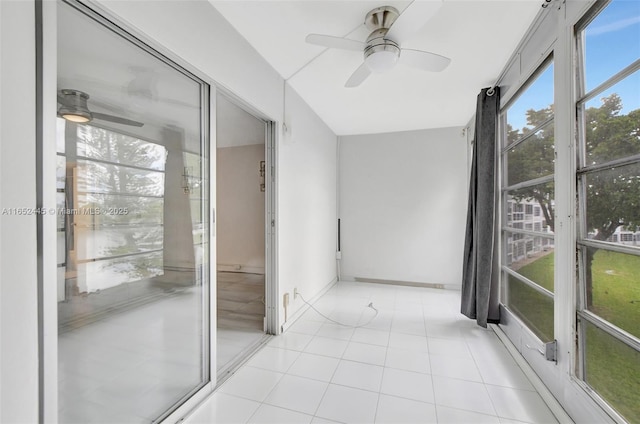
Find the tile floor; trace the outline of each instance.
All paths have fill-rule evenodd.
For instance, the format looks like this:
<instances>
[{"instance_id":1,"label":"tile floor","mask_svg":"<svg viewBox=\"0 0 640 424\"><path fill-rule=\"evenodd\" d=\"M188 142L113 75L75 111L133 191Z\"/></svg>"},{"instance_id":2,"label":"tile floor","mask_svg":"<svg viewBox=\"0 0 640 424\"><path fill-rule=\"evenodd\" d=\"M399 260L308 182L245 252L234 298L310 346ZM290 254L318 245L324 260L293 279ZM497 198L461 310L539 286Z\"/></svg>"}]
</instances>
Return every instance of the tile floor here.
<instances>
[{"instance_id":1,"label":"tile floor","mask_svg":"<svg viewBox=\"0 0 640 424\"><path fill-rule=\"evenodd\" d=\"M314 305L332 319L351 324L367 322L375 312L367 306L371 301L380 312L368 325L358 328L338 326L309 309L284 335L275 337L232 376L196 411L187 419L188 423L492 423L557 423L556 419L495 334L479 327L459 314L459 292L421 288L342 282L335 286Z\"/></svg>"}]
</instances>

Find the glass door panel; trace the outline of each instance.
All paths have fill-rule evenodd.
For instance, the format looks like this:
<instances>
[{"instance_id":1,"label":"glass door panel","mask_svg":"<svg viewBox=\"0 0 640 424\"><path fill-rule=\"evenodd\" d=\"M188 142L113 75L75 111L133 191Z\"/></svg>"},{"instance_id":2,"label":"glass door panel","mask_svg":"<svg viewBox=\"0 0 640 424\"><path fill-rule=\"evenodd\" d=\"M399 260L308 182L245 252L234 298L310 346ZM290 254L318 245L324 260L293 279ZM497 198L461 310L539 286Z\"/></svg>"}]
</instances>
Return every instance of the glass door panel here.
<instances>
[{"instance_id":1,"label":"glass door panel","mask_svg":"<svg viewBox=\"0 0 640 424\"><path fill-rule=\"evenodd\" d=\"M82 7L61 2L58 12L58 112L57 151L58 234L59 422L148 422L162 418L210 380L208 343L209 297L209 211L205 108L208 94L206 84Z\"/></svg>"}]
</instances>

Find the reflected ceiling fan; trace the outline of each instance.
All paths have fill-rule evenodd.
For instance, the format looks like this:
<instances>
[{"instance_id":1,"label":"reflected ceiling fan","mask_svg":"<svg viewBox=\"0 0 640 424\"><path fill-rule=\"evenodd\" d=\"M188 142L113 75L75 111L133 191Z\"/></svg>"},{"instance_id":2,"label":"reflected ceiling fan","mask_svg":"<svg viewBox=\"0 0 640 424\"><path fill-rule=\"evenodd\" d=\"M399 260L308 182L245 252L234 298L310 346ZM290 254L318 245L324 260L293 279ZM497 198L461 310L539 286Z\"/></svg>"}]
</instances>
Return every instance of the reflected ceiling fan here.
<instances>
[{"instance_id":1,"label":"reflected ceiling fan","mask_svg":"<svg viewBox=\"0 0 640 424\"><path fill-rule=\"evenodd\" d=\"M450 63L451 59L434 53L418 50L401 48L401 44L424 25L438 10L442 4L442 0L414 0L401 14L394 7L388 6L379 7L372 10L366 15L364 23L368 29L372 31L365 42L335 36L315 34L309 34L306 38L307 43L334 48L364 52L364 63L359 67L355 71L347 81L344 87L356 87L366 80L372 72L381 73L391 70L397 63L403 64L427 71L439 72L445 69Z\"/></svg>"},{"instance_id":2,"label":"reflected ceiling fan","mask_svg":"<svg viewBox=\"0 0 640 424\"><path fill-rule=\"evenodd\" d=\"M58 91L58 102L60 106L58 109L58 116L70 121L78 123L84 123L92 121L94 119L106 121L128 126L143 127L143 123L117 116L96 112L92 112L88 107L87 102L89 98L88 94L79 90L71 89L62 89Z\"/></svg>"}]
</instances>

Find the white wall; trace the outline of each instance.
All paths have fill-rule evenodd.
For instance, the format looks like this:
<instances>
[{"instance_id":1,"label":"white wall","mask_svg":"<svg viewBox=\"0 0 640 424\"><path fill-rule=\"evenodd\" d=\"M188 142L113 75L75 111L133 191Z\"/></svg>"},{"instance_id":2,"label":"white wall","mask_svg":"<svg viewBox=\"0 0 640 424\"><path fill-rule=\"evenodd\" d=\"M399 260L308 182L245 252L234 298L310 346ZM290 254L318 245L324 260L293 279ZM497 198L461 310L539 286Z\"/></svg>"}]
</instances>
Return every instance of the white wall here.
<instances>
[{"instance_id":1,"label":"white wall","mask_svg":"<svg viewBox=\"0 0 640 424\"><path fill-rule=\"evenodd\" d=\"M265 160L265 144L256 144L254 145L217 148L217 263L219 271L227 271L234 270L253 273L265 273L265 192L260 191L260 184L263 180L259 173L259 162Z\"/></svg>"},{"instance_id":2,"label":"white wall","mask_svg":"<svg viewBox=\"0 0 640 424\"><path fill-rule=\"evenodd\" d=\"M339 150L342 277L347 280L355 277L399 281L439 284L458 289L461 284L462 262L467 205L467 144L461 127L393 133L341 137Z\"/></svg>"},{"instance_id":3,"label":"white wall","mask_svg":"<svg viewBox=\"0 0 640 424\"><path fill-rule=\"evenodd\" d=\"M0 325L0 344L1 350L0 373L0 423L38 422L37 278L36 269L36 215L1 214L0 219ZM0 86L2 92L0 98L0 210L7 208L36 208L35 188L35 57L34 6L32 2L20 1L0 1Z\"/></svg>"},{"instance_id":4,"label":"white wall","mask_svg":"<svg viewBox=\"0 0 640 424\"><path fill-rule=\"evenodd\" d=\"M304 304L299 300L294 300L293 291L295 287L308 300L317 295L322 289L335 282L337 274L335 256L337 234L336 197L336 161L337 137L311 110L295 91L287 86L286 93L286 124L289 130L282 138L279 148L278 168L279 214L279 260L280 296L288 292L291 299L289 318Z\"/></svg>"}]
</instances>

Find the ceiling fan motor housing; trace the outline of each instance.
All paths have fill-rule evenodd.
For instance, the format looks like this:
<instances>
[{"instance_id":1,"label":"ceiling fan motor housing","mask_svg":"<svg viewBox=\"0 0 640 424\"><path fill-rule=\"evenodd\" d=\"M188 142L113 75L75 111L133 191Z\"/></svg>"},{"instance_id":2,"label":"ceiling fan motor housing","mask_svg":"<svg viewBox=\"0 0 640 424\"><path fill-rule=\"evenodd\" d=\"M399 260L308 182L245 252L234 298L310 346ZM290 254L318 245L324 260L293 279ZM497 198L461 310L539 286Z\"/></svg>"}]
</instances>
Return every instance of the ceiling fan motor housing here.
<instances>
[{"instance_id":1,"label":"ceiling fan motor housing","mask_svg":"<svg viewBox=\"0 0 640 424\"><path fill-rule=\"evenodd\" d=\"M366 45L364 51L364 58L365 62L371 71L379 73L388 71L394 67L398 60L400 53L400 47L395 41L385 38L391 26L399 16L399 12L394 8L390 6L385 6L371 10L367 15L365 19L365 24L368 29L372 30L366 41Z\"/></svg>"},{"instance_id":2,"label":"ceiling fan motor housing","mask_svg":"<svg viewBox=\"0 0 640 424\"><path fill-rule=\"evenodd\" d=\"M87 106L87 100L89 99L89 95L79 90L67 89L60 90L60 95L64 98L64 102L58 110L58 115L67 119L76 122L87 122L92 120L93 116Z\"/></svg>"}]
</instances>

